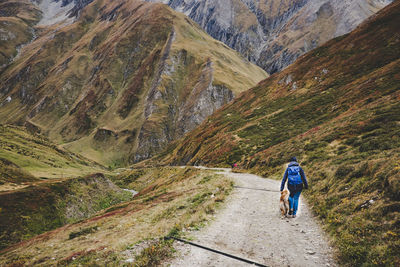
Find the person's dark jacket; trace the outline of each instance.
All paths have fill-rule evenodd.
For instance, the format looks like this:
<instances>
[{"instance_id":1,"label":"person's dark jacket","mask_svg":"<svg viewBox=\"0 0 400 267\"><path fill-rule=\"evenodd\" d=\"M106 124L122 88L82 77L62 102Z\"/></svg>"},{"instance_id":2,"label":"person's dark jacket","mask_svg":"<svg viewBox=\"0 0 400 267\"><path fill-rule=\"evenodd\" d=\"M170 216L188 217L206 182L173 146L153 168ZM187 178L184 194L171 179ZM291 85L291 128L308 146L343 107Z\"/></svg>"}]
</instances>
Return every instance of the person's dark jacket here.
<instances>
[{"instance_id":1,"label":"person's dark jacket","mask_svg":"<svg viewBox=\"0 0 400 267\"><path fill-rule=\"evenodd\" d=\"M287 168L285 172L282 180L281 185L280 191L283 191L285 186L286 181L288 177L288 171L289 167L294 166L298 166L300 170L300 174L302 182L304 182L300 185L303 185L304 183L304 188L307 189L308 189L308 183L306 177L306 176L303 170L299 165L297 162L293 161L289 163ZM288 185L289 191L290 189L290 185Z\"/></svg>"}]
</instances>

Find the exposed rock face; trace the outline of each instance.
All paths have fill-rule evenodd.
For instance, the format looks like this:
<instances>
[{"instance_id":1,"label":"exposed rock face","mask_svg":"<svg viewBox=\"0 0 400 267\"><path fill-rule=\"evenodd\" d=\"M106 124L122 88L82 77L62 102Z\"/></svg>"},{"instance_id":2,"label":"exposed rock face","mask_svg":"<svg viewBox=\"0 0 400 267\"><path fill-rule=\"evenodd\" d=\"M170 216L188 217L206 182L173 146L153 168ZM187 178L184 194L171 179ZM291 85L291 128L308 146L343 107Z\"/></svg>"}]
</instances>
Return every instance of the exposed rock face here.
<instances>
[{"instance_id":1,"label":"exposed rock face","mask_svg":"<svg viewBox=\"0 0 400 267\"><path fill-rule=\"evenodd\" d=\"M224 0L203 0L199 1L191 0L146 0L152 2L161 2L168 5L176 10L184 13L195 21L212 36L238 51L251 61L257 64L271 74L281 70L295 61L299 56L333 38L349 32L367 18L391 2L390 0L347 0L343 1L335 0Z\"/></svg>"},{"instance_id":2,"label":"exposed rock face","mask_svg":"<svg viewBox=\"0 0 400 267\"><path fill-rule=\"evenodd\" d=\"M333 144L351 144L353 150L345 152L360 155L366 151L384 152L379 157L386 160L391 156L389 151L399 150L399 141L395 146L393 140L399 140L398 121L400 106L398 99L400 91L399 80L400 60L400 34L397 30L400 23L400 2L396 1L347 35L330 41L318 48L307 53L286 69L266 79L253 88L245 92L208 118L205 122L185 136L170 153L155 159L160 164L227 166L236 163L248 168L256 166L272 173L271 168L276 168L279 172L282 165L293 155L299 155L311 166L318 166L327 159L337 165L341 163L337 159L345 154L338 150L333 154L325 157L315 156L316 147L322 143L329 147ZM331 13L326 6L322 12ZM379 155L374 152L369 155Z\"/></svg>"},{"instance_id":3,"label":"exposed rock face","mask_svg":"<svg viewBox=\"0 0 400 267\"><path fill-rule=\"evenodd\" d=\"M68 18L68 14L73 7L74 9L74 4L72 3L68 3L70 4L64 6L62 2L58 2L51 0L42 0L38 6L42 12L42 17L38 24L38 26L50 25L66 21L70 23L74 20L72 18Z\"/></svg>"},{"instance_id":4,"label":"exposed rock face","mask_svg":"<svg viewBox=\"0 0 400 267\"><path fill-rule=\"evenodd\" d=\"M231 101L234 97L232 91L222 85L212 85L211 80L209 86L196 95L198 89L197 87L193 88L193 94L191 94L188 102L186 102L178 119L178 134L182 136L192 130L199 125L200 125L203 120L210 115L215 111L225 104Z\"/></svg>"},{"instance_id":5,"label":"exposed rock face","mask_svg":"<svg viewBox=\"0 0 400 267\"><path fill-rule=\"evenodd\" d=\"M69 4L73 3L73 8L69 11L69 15L71 16L75 16L79 15L80 10L81 10L86 6L92 2L94 1L92 0L62 0L62 5L64 6L71 5Z\"/></svg>"},{"instance_id":6,"label":"exposed rock face","mask_svg":"<svg viewBox=\"0 0 400 267\"><path fill-rule=\"evenodd\" d=\"M161 150L166 144L181 137L201 124L205 118L212 114L223 105L231 101L234 97L233 92L228 88L223 85L213 85L213 73L212 62L208 61L205 65L197 82L186 97L185 101L179 104L173 101L174 105L169 105L168 110L168 119L163 121L159 126L158 131L154 132L154 122L147 120L143 125L140 131L139 136L138 148L133 160L135 162L151 157ZM167 89L168 95L163 94L159 91L154 93L154 100L163 98L163 101L168 101L168 98L180 97L171 88ZM150 116L149 109L146 109L145 114L147 118Z\"/></svg>"},{"instance_id":7,"label":"exposed rock face","mask_svg":"<svg viewBox=\"0 0 400 267\"><path fill-rule=\"evenodd\" d=\"M174 11L164 5L137 1L95 1L82 9L76 21L69 25L43 26L42 34L24 49L21 55L0 77L3 82L0 86L0 117L3 122L30 125L53 139L64 143L66 147L91 159L112 165L138 161L150 157L161 150L170 142L179 138L198 125L218 108L232 100L234 95L253 86L268 75L262 69L247 61L234 51L222 43L211 38L194 23L181 14Z\"/></svg>"}]
</instances>

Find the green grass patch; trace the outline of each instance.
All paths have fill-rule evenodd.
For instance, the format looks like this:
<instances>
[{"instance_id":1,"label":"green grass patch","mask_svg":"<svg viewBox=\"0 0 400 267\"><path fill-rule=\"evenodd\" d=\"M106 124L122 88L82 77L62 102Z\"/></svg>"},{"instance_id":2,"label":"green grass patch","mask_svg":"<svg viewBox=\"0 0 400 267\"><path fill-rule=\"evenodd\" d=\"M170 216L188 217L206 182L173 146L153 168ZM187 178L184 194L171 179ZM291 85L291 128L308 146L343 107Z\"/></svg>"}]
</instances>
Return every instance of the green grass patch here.
<instances>
[{"instance_id":1,"label":"green grass patch","mask_svg":"<svg viewBox=\"0 0 400 267\"><path fill-rule=\"evenodd\" d=\"M0 194L0 222L1 236L0 249L5 248L15 243L62 226L68 223L73 223L92 216L99 211L121 202L130 200L132 197L131 193L122 190L113 184L101 174L91 176L67 180L55 183L50 182Z\"/></svg>"}]
</instances>

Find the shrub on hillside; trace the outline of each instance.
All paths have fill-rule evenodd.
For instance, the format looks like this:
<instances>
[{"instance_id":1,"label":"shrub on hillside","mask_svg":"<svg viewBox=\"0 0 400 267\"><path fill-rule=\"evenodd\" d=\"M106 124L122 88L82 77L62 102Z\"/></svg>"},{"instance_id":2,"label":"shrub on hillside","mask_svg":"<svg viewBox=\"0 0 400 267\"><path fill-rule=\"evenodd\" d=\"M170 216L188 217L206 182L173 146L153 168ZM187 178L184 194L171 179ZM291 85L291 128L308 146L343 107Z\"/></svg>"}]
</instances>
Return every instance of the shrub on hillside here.
<instances>
[{"instance_id":1,"label":"shrub on hillside","mask_svg":"<svg viewBox=\"0 0 400 267\"><path fill-rule=\"evenodd\" d=\"M387 191L386 192L389 197L396 201L400 201L400 167L394 167L393 169L386 173L385 182L385 187L387 187Z\"/></svg>"},{"instance_id":2,"label":"shrub on hillside","mask_svg":"<svg viewBox=\"0 0 400 267\"><path fill-rule=\"evenodd\" d=\"M174 249L172 245L174 241L170 240L165 240L159 239L161 240L157 241L153 244L143 250L140 254L135 257L135 266L158 266L163 260L172 256L175 250Z\"/></svg>"},{"instance_id":3,"label":"shrub on hillside","mask_svg":"<svg viewBox=\"0 0 400 267\"><path fill-rule=\"evenodd\" d=\"M335 177L341 179L348 177L349 174L354 171L354 167L352 166L344 165L340 165L337 169L335 173Z\"/></svg>"},{"instance_id":4,"label":"shrub on hillside","mask_svg":"<svg viewBox=\"0 0 400 267\"><path fill-rule=\"evenodd\" d=\"M365 176L370 175L370 172L369 167L367 163L364 163L358 167L353 171L351 172L350 177L359 178Z\"/></svg>"},{"instance_id":5,"label":"shrub on hillside","mask_svg":"<svg viewBox=\"0 0 400 267\"><path fill-rule=\"evenodd\" d=\"M361 143L358 137L353 137L346 139L346 141L344 143L344 144L349 145L355 147L360 145Z\"/></svg>"},{"instance_id":6,"label":"shrub on hillside","mask_svg":"<svg viewBox=\"0 0 400 267\"><path fill-rule=\"evenodd\" d=\"M361 152L365 152L373 150L387 150L391 148L391 144L388 141L384 140L386 141L375 139L373 139L362 143L359 148L360 153Z\"/></svg>"},{"instance_id":7,"label":"shrub on hillside","mask_svg":"<svg viewBox=\"0 0 400 267\"><path fill-rule=\"evenodd\" d=\"M309 143L304 146L304 150L308 151L312 151L318 148L326 147L328 143L327 142L319 141L314 141L310 143Z\"/></svg>"}]
</instances>

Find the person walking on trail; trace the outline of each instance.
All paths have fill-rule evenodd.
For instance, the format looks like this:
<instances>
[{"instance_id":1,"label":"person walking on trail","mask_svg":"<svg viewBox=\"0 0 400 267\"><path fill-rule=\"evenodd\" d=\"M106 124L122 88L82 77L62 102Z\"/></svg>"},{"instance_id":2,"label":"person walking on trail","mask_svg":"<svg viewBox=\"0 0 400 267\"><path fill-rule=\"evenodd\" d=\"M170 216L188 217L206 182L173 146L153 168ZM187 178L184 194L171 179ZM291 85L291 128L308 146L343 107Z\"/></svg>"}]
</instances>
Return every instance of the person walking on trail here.
<instances>
[{"instance_id":1,"label":"person walking on trail","mask_svg":"<svg viewBox=\"0 0 400 267\"><path fill-rule=\"evenodd\" d=\"M298 207L299 198L302 190L303 190L303 184L305 189L308 189L308 183L305 174L303 170L299 165L297 161L296 157L292 157L285 172L282 180L281 185L280 191L283 191L285 186L286 180L288 180L287 187L289 191L289 216L295 218L297 213Z\"/></svg>"}]
</instances>

